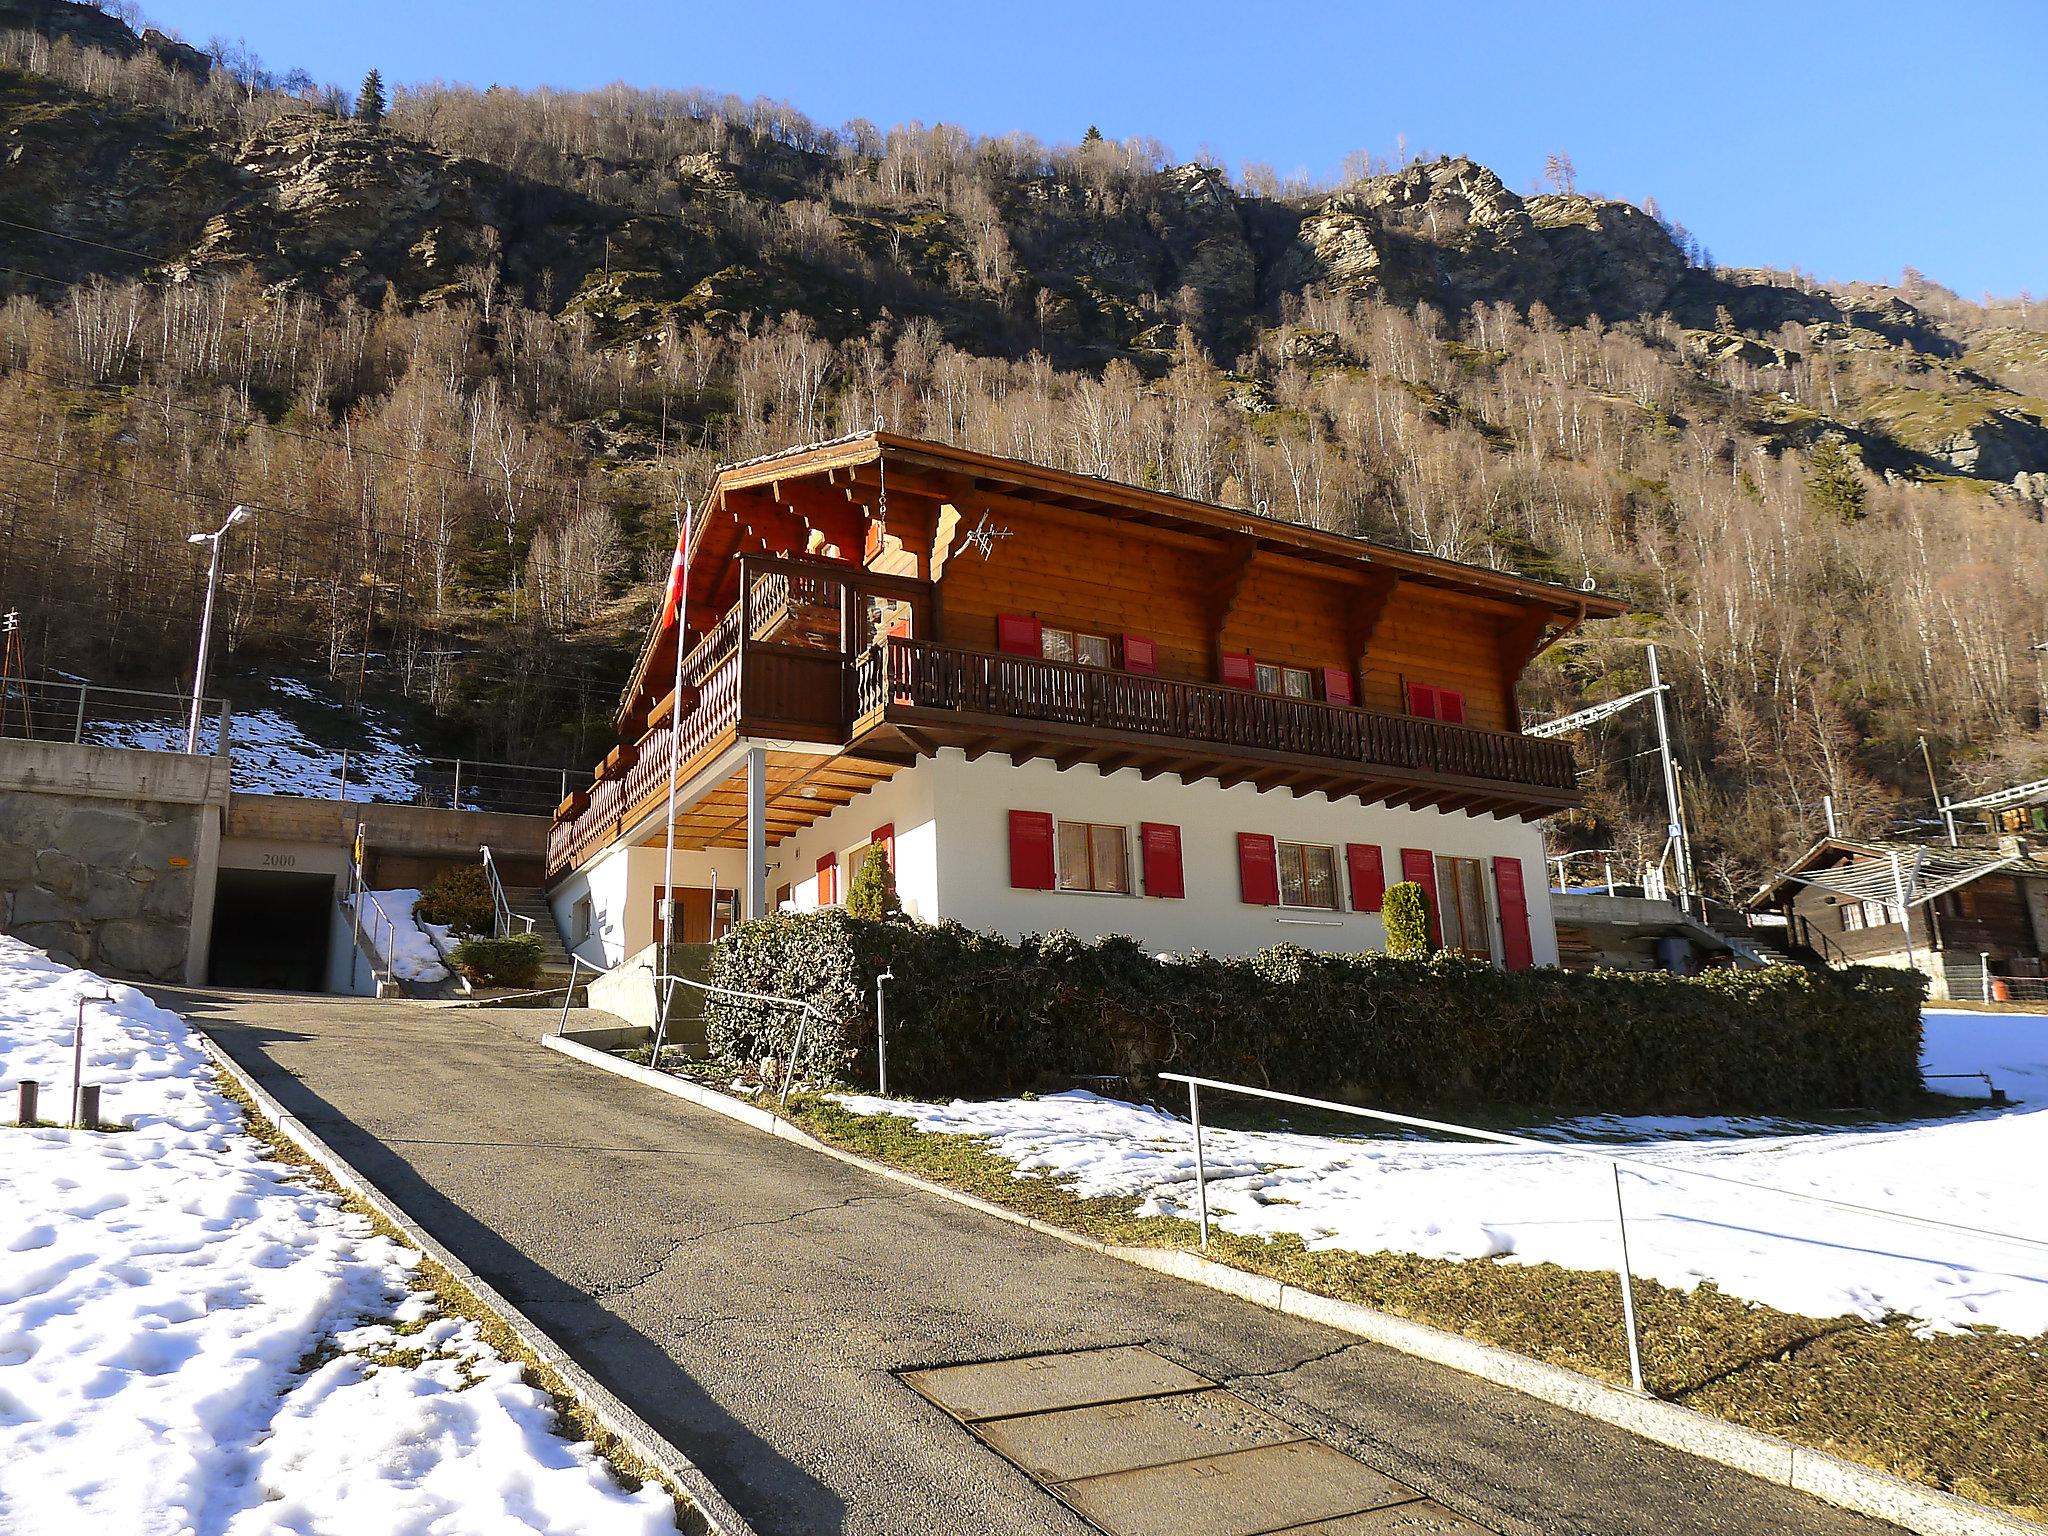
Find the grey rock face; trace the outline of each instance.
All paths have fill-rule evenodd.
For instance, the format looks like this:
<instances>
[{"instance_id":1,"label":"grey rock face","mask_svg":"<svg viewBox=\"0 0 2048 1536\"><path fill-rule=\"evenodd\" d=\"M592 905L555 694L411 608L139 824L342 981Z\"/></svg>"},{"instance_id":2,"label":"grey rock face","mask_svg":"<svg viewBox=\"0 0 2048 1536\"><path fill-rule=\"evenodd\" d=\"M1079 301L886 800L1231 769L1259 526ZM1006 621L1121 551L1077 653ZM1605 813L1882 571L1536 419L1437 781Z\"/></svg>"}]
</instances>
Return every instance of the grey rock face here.
<instances>
[{"instance_id":1,"label":"grey rock face","mask_svg":"<svg viewBox=\"0 0 2048 1536\"><path fill-rule=\"evenodd\" d=\"M65 816L59 832L57 847L87 864L124 866L138 848L147 822L137 813L98 805L84 805L71 810Z\"/></svg>"},{"instance_id":2,"label":"grey rock face","mask_svg":"<svg viewBox=\"0 0 2048 1536\"><path fill-rule=\"evenodd\" d=\"M70 853L55 849L45 849L36 856L36 882L51 893L72 901L83 900L87 888L87 870L85 862Z\"/></svg>"},{"instance_id":3,"label":"grey rock face","mask_svg":"<svg viewBox=\"0 0 2048 1536\"><path fill-rule=\"evenodd\" d=\"M0 843L0 889L11 889L33 881L36 863L36 850L30 846L14 843Z\"/></svg>"},{"instance_id":4,"label":"grey rock face","mask_svg":"<svg viewBox=\"0 0 2048 1536\"><path fill-rule=\"evenodd\" d=\"M81 925L57 922L19 924L13 928L13 936L46 953L54 960L73 965L88 965L93 957L93 945L90 931Z\"/></svg>"},{"instance_id":5,"label":"grey rock face","mask_svg":"<svg viewBox=\"0 0 2048 1536\"><path fill-rule=\"evenodd\" d=\"M142 909L144 892L142 887L123 871L96 867L89 872L83 915L89 919L125 918L138 915Z\"/></svg>"},{"instance_id":6,"label":"grey rock face","mask_svg":"<svg viewBox=\"0 0 2048 1536\"><path fill-rule=\"evenodd\" d=\"M186 948L186 935L182 929L148 919L131 918L107 922L98 929L98 946L104 962L108 967L124 973L155 979L173 979L182 971Z\"/></svg>"},{"instance_id":7,"label":"grey rock face","mask_svg":"<svg viewBox=\"0 0 2048 1536\"><path fill-rule=\"evenodd\" d=\"M38 886L32 886L14 893L14 921L23 924L60 921L71 922L86 916L82 901L57 894Z\"/></svg>"}]
</instances>

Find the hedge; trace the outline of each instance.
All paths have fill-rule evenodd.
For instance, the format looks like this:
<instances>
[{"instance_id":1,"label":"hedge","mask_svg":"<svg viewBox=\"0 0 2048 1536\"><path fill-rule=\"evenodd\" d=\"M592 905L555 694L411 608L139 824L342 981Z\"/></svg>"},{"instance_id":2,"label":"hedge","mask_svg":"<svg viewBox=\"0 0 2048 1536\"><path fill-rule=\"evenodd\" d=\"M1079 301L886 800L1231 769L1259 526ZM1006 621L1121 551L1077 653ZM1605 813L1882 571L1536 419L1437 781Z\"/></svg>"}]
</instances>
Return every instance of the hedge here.
<instances>
[{"instance_id":1,"label":"hedge","mask_svg":"<svg viewBox=\"0 0 2048 1536\"><path fill-rule=\"evenodd\" d=\"M545 957L542 941L536 934L523 933L506 937L475 937L464 940L452 950L451 959L463 973L486 984L516 987L531 987L540 977Z\"/></svg>"},{"instance_id":2,"label":"hedge","mask_svg":"<svg viewBox=\"0 0 2048 1536\"><path fill-rule=\"evenodd\" d=\"M1677 977L1659 972L1504 971L1458 956L1321 955L1284 945L1246 957L1157 959L1126 937L1085 943L1064 932L1016 943L955 925L864 921L836 911L771 916L743 926L714 947L712 978L718 985L810 999L822 1020L808 1025L800 1070L816 1080L873 1084L875 975L887 967L891 1088L922 1095L999 1095L1093 1074L1139 1078L1164 1069L1382 1106L1463 1104L1627 1113L1796 1113L1905 1106L1919 1094L1920 1007L1927 983L1917 972L1866 967L1828 974L1787 967ZM734 1065L788 1057L795 1039L795 1009L713 996L706 1011L711 1054Z\"/></svg>"}]
</instances>

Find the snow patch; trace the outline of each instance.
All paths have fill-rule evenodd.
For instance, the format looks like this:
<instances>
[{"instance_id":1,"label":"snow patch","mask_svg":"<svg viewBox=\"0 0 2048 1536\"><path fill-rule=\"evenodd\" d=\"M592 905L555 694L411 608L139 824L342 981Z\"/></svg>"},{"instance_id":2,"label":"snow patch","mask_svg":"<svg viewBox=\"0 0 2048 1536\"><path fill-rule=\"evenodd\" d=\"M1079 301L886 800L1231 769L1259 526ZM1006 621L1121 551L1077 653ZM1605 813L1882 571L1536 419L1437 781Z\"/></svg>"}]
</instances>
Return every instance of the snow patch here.
<instances>
[{"instance_id":1,"label":"snow patch","mask_svg":"<svg viewBox=\"0 0 2048 1536\"><path fill-rule=\"evenodd\" d=\"M0 936L0 1083L39 1080L53 1115L69 1100L73 1027L80 996L113 998L85 1005L86 1080L103 1086L106 1111L135 1129L104 1134L0 1126L0 1208L9 1212L0 1273L0 1529L17 1536L112 1530L143 1536L188 1532L369 1531L439 1536L502 1531L672 1533L671 1501L655 1485L625 1493L589 1447L554 1436L551 1406L462 1319L444 1316L410 1278L418 1259L267 1154L215 1086L211 1065L183 1021L131 988L56 964L18 941Z\"/></svg>"},{"instance_id":2,"label":"snow patch","mask_svg":"<svg viewBox=\"0 0 2048 1536\"><path fill-rule=\"evenodd\" d=\"M1912 1316L1934 1330L1986 1325L2027 1336L2048 1332L2048 1228L2038 1172L2048 1160L2048 1037L2040 1025L1984 1025L1987 1015L1928 1011L1927 1058L1942 1070L1986 1070L2030 1104L2025 1112L1987 1112L1892 1128L1833 1128L1720 1117L1594 1117L1545 1128L1543 1134L1596 1144L1630 1162L1623 1183L1634 1272L1684 1290L1710 1279L1729 1293L1809 1316ZM1515 1148L1366 1134L1355 1137L1204 1129L1210 1218L1243 1235L1297 1234L1310 1248L1402 1252L1455 1260L1492 1258L1600 1271L1617 1268L1613 1177L1603 1163ZM1132 1199L1139 1214L1195 1215L1194 1160L1189 1123L1162 1110L1071 1091L1042 1098L932 1104L847 1095L841 1101L855 1113L906 1115L920 1130L980 1135L1023 1176L1049 1173L1081 1195ZM1687 1176L1691 1170L1872 1208L1868 1215ZM1979 1236L1911 1225L1881 1213L1909 1213L1980 1230Z\"/></svg>"}]
</instances>

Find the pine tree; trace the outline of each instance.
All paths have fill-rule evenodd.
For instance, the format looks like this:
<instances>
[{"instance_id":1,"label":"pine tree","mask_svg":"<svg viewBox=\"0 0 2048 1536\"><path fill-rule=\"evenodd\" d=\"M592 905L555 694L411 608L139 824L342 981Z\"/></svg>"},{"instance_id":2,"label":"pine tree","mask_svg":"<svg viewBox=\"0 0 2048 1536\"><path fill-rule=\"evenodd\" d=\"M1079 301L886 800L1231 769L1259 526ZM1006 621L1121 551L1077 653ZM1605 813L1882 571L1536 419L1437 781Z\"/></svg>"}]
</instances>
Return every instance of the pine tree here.
<instances>
[{"instance_id":1,"label":"pine tree","mask_svg":"<svg viewBox=\"0 0 2048 1536\"><path fill-rule=\"evenodd\" d=\"M1429 912L1427 893L1419 883L1404 881L1390 887L1384 892L1382 913L1387 935L1387 952L1394 957L1425 958L1431 951Z\"/></svg>"},{"instance_id":2,"label":"pine tree","mask_svg":"<svg viewBox=\"0 0 2048 1536\"><path fill-rule=\"evenodd\" d=\"M1832 517L1844 523L1854 523L1863 516L1866 491L1855 461L1841 436L1831 433L1821 438L1815 448L1811 468L1806 484L1809 506L1818 514Z\"/></svg>"},{"instance_id":3,"label":"pine tree","mask_svg":"<svg viewBox=\"0 0 2048 1536\"><path fill-rule=\"evenodd\" d=\"M1090 124L1083 136L1082 141L1083 146L1092 146L1103 142L1103 136L1096 125Z\"/></svg>"},{"instance_id":4,"label":"pine tree","mask_svg":"<svg viewBox=\"0 0 2048 1536\"><path fill-rule=\"evenodd\" d=\"M871 920L880 920L900 914L901 906L887 852L882 843L871 844L860 865L846 897L845 909L849 916Z\"/></svg>"},{"instance_id":5,"label":"pine tree","mask_svg":"<svg viewBox=\"0 0 2048 1536\"><path fill-rule=\"evenodd\" d=\"M379 70L371 68L364 78L355 101L354 116L357 121L373 126L382 124L386 109L386 97Z\"/></svg>"}]
</instances>

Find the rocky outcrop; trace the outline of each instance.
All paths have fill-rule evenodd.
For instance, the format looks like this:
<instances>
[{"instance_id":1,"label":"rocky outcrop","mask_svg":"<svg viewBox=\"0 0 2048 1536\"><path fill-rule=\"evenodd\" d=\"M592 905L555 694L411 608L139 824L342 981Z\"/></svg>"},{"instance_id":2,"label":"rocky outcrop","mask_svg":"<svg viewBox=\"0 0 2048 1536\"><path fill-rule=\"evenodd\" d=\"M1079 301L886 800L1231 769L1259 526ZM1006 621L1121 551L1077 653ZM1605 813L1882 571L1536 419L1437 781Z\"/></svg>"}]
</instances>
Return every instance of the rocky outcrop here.
<instances>
[{"instance_id":1,"label":"rocky outcrop","mask_svg":"<svg viewBox=\"0 0 2048 1536\"><path fill-rule=\"evenodd\" d=\"M1288 286L1320 281L1395 302L1427 302L1452 309L1495 299L1526 307L1539 301L1562 318L1576 320L1595 314L1619 320L1664 307L1686 270L1684 258L1659 223L1631 205L1572 195L1522 199L1487 168L1461 157L1414 164L1394 174L1372 178L1328 199L1303 219L1282 275Z\"/></svg>"},{"instance_id":2,"label":"rocky outcrop","mask_svg":"<svg viewBox=\"0 0 2048 1536\"><path fill-rule=\"evenodd\" d=\"M1993 410L1981 419L1946 435L1931 448L1931 453L1957 472L1979 478L2017 482L2048 470L2048 428L2035 416L2018 409Z\"/></svg>"}]
</instances>

